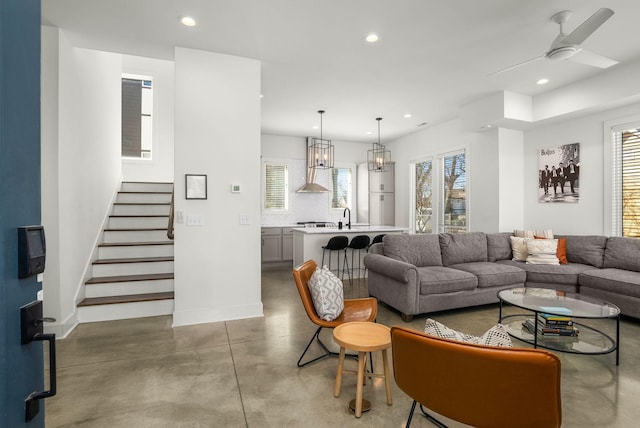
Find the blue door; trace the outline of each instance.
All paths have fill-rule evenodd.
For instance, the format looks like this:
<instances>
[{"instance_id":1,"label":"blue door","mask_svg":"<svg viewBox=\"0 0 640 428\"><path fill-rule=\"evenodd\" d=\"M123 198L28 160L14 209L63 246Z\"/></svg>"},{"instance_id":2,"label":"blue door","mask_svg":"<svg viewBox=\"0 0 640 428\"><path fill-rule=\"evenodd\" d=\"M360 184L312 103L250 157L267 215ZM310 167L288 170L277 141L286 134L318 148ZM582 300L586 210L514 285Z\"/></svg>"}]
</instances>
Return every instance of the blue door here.
<instances>
[{"instance_id":1,"label":"blue door","mask_svg":"<svg viewBox=\"0 0 640 428\"><path fill-rule=\"evenodd\" d=\"M34 278L18 279L18 226L40 225L40 21L40 0L0 0L0 250L0 427L44 427L44 404L41 399L39 413L28 423L25 419L25 400L30 394L44 390L43 342L34 342L21 346L20 307L35 300L41 285Z\"/></svg>"}]
</instances>

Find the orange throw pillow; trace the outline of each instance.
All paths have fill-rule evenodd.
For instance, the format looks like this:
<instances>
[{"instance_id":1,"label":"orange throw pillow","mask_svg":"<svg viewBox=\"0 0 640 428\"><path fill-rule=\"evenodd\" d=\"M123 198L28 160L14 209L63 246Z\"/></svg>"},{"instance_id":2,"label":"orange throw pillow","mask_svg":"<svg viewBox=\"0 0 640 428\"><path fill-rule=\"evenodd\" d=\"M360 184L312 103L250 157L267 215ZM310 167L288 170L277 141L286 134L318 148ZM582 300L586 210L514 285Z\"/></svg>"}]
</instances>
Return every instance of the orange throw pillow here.
<instances>
[{"instance_id":1,"label":"orange throw pillow","mask_svg":"<svg viewBox=\"0 0 640 428\"><path fill-rule=\"evenodd\" d=\"M556 252L556 256L558 259L560 264L569 264L569 263L566 256L566 238L555 238L558 240L558 244ZM535 236L534 234L534 239L548 239L542 236Z\"/></svg>"}]
</instances>

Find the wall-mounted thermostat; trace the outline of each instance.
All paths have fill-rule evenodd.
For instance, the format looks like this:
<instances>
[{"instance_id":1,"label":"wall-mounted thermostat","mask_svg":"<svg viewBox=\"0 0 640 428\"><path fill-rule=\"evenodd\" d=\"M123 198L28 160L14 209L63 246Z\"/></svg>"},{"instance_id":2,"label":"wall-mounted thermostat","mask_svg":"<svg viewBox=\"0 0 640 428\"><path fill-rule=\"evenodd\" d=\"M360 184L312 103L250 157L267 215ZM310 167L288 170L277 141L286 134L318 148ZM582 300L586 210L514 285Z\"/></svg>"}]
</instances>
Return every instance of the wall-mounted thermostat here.
<instances>
[{"instance_id":1,"label":"wall-mounted thermostat","mask_svg":"<svg viewBox=\"0 0 640 428\"><path fill-rule=\"evenodd\" d=\"M239 193L241 192L240 185L238 184L232 184L231 187L231 192L234 193Z\"/></svg>"}]
</instances>

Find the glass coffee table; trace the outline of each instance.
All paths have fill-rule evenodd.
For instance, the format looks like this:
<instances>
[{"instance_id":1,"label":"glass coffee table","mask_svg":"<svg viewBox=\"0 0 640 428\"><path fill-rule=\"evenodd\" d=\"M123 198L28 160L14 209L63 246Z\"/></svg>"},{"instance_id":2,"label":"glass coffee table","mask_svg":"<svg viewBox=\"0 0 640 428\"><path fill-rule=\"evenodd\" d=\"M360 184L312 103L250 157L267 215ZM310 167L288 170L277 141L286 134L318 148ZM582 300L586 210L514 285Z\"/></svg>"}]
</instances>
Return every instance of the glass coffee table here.
<instances>
[{"instance_id":1,"label":"glass coffee table","mask_svg":"<svg viewBox=\"0 0 640 428\"><path fill-rule=\"evenodd\" d=\"M562 352L597 355L616 352L616 365L619 365L619 331L620 309L612 303L578 294L549 289L533 288L515 288L499 291L498 296L500 303L499 322L503 324L511 336L534 346ZM576 319L611 319L616 321L616 328L615 339L595 328L576 321ZM529 311L529 313L503 316L503 307L504 303ZM550 328L549 322L555 322L563 333L547 332L543 335L543 328ZM565 329L577 329L577 334L573 335Z\"/></svg>"}]
</instances>

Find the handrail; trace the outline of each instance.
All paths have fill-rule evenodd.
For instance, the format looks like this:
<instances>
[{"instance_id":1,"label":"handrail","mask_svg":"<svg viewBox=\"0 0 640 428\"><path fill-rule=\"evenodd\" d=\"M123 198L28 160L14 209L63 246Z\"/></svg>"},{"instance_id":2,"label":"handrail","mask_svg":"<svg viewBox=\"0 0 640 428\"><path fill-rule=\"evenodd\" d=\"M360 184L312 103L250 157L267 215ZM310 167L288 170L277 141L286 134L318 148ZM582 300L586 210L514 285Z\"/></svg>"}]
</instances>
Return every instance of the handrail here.
<instances>
[{"instance_id":1,"label":"handrail","mask_svg":"<svg viewBox=\"0 0 640 428\"><path fill-rule=\"evenodd\" d=\"M168 221L167 234L168 238L172 240L174 239L174 188L172 187L171 199L169 217Z\"/></svg>"}]
</instances>

